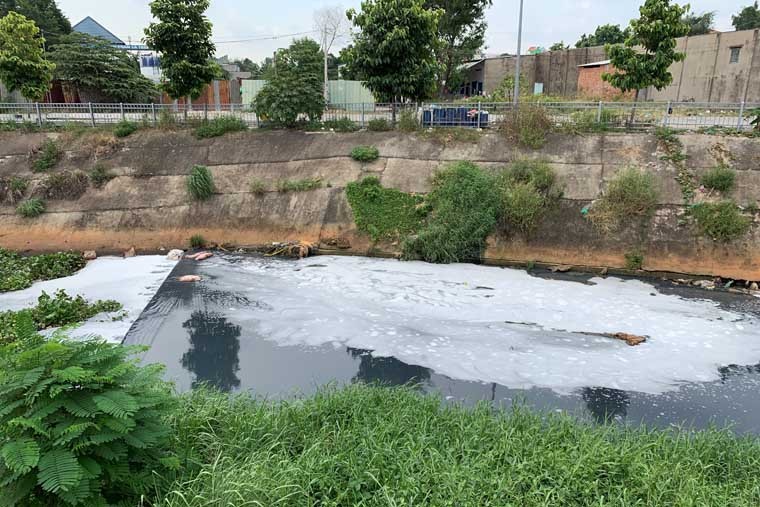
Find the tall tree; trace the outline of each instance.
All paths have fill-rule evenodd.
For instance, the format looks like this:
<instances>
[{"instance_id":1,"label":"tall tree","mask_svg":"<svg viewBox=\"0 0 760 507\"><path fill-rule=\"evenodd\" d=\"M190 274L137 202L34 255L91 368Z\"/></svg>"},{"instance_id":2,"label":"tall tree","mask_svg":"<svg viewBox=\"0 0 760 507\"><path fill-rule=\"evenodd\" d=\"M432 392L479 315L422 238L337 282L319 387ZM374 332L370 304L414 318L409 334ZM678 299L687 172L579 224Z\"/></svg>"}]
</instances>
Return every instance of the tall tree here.
<instances>
[{"instance_id":1,"label":"tall tree","mask_svg":"<svg viewBox=\"0 0 760 507\"><path fill-rule=\"evenodd\" d=\"M42 35L48 45L56 44L61 36L71 33L72 29L70 22L63 14L57 5L55 0L0 0L0 17L7 15L9 11L14 11L34 21L42 33Z\"/></svg>"},{"instance_id":2,"label":"tall tree","mask_svg":"<svg viewBox=\"0 0 760 507\"><path fill-rule=\"evenodd\" d=\"M248 57L243 59L236 59L233 63L237 65L242 72L251 72L251 79L258 79L261 75L261 67L250 59Z\"/></svg>"},{"instance_id":3,"label":"tall tree","mask_svg":"<svg viewBox=\"0 0 760 507\"><path fill-rule=\"evenodd\" d=\"M55 77L76 88L84 102L114 102L143 103L153 101L157 91L152 81L142 75L136 58L117 48L104 39L80 33L73 33L61 38L59 43L51 47L50 58L56 65Z\"/></svg>"},{"instance_id":4,"label":"tall tree","mask_svg":"<svg viewBox=\"0 0 760 507\"><path fill-rule=\"evenodd\" d=\"M486 9L492 5L492 0L425 0L425 7L432 10L441 9L442 13L438 26L438 43L436 47L436 55L440 69L438 80L439 93L443 95L459 88L464 76L459 69L464 62L471 60L484 45L487 26L485 19Z\"/></svg>"},{"instance_id":5,"label":"tall tree","mask_svg":"<svg viewBox=\"0 0 760 507\"><path fill-rule=\"evenodd\" d=\"M177 99L188 96L194 99L200 96L205 86L218 75L218 66L211 61L216 46L211 42L212 26L205 14L211 0L155 0L150 3L151 13L159 22L150 24L145 30L147 46L161 54L162 87L170 97Z\"/></svg>"},{"instance_id":6,"label":"tall tree","mask_svg":"<svg viewBox=\"0 0 760 507\"><path fill-rule=\"evenodd\" d=\"M733 26L738 30L748 30L760 28L760 7L757 0L753 5L744 7L737 15L732 16Z\"/></svg>"},{"instance_id":7,"label":"tall tree","mask_svg":"<svg viewBox=\"0 0 760 507\"><path fill-rule=\"evenodd\" d=\"M624 42L628 36L628 27L624 31L619 25L606 24L597 27L595 32L589 35L583 34L575 46L578 48L601 46L609 44L619 44Z\"/></svg>"},{"instance_id":8,"label":"tall tree","mask_svg":"<svg viewBox=\"0 0 760 507\"><path fill-rule=\"evenodd\" d=\"M689 31L687 35L692 36L708 34L714 27L716 12L712 11L710 12L705 12L699 15L692 13L686 14L683 19L683 22L689 26Z\"/></svg>"},{"instance_id":9,"label":"tall tree","mask_svg":"<svg viewBox=\"0 0 760 507\"><path fill-rule=\"evenodd\" d=\"M324 59L324 80L324 97L326 102L329 102L329 89L328 85L329 77L329 58L330 52L336 42L348 33L348 24L345 12L341 7L334 6L332 7L325 7L316 11L314 15L314 19L315 27L319 33L320 43Z\"/></svg>"},{"instance_id":10,"label":"tall tree","mask_svg":"<svg viewBox=\"0 0 760 507\"><path fill-rule=\"evenodd\" d=\"M12 11L0 19L0 79L11 92L19 90L23 96L29 100L40 100L49 89L55 65L44 58L44 38L41 37L39 29L32 20L28 19L22 15Z\"/></svg>"},{"instance_id":11,"label":"tall tree","mask_svg":"<svg viewBox=\"0 0 760 507\"><path fill-rule=\"evenodd\" d=\"M380 101L390 102L404 99L417 100L427 98L434 93L438 68L435 53L438 36L437 28L441 12L425 9L424 0L364 0L361 4L361 11L349 10L347 15L359 32L355 34L353 48L346 53L352 72L365 78L366 85Z\"/></svg>"},{"instance_id":12,"label":"tall tree","mask_svg":"<svg viewBox=\"0 0 760 507\"><path fill-rule=\"evenodd\" d=\"M688 33L689 27L682 19L688 8L675 4L671 5L670 0L646 0L644 5L640 8L640 18L632 20L630 34L624 44L608 45L606 50L615 69L615 73L604 73L602 78L624 92L635 90L635 101L638 101L640 90L652 86L660 90L671 84L674 79L668 68L675 62L684 61L686 54L676 51L676 38L684 36ZM629 120L632 124L635 114L635 104Z\"/></svg>"},{"instance_id":13,"label":"tall tree","mask_svg":"<svg viewBox=\"0 0 760 507\"><path fill-rule=\"evenodd\" d=\"M569 49L569 45L565 45L564 41L560 41L560 42L555 43L548 49L551 51L560 51Z\"/></svg>"}]
</instances>

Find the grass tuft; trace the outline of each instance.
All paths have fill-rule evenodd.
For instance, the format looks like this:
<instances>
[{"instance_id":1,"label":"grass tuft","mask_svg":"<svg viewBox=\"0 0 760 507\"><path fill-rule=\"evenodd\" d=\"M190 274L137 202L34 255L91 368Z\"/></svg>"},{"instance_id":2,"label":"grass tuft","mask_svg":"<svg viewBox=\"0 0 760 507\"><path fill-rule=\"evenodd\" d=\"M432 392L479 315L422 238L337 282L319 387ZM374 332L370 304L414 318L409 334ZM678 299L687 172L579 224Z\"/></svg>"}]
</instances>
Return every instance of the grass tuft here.
<instances>
[{"instance_id":1,"label":"grass tuft","mask_svg":"<svg viewBox=\"0 0 760 507\"><path fill-rule=\"evenodd\" d=\"M323 127L330 130L341 133L348 133L355 132L359 130L359 126L353 121L349 118L344 117L339 119L331 120L327 120L323 122Z\"/></svg>"},{"instance_id":2,"label":"grass tuft","mask_svg":"<svg viewBox=\"0 0 760 507\"><path fill-rule=\"evenodd\" d=\"M641 270L643 268L644 258L643 253L637 250L626 253L624 256L625 258L625 265L626 269L633 271Z\"/></svg>"},{"instance_id":3,"label":"grass tuft","mask_svg":"<svg viewBox=\"0 0 760 507\"><path fill-rule=\"evenodd\" d=\"M356 146L351 152L351 157L355 160L361 162L371 162L377 160L379 157L379 151L376 147L372 146Z\"/></svg>"},{"instance_id":4,"label":"grass tuft","mask_svg":"<svg viewBox=\"0 0 760 507\"><path fill-rule=\"evenodd\" d=\"M116 176L101 164L96 164L96 166L90 171L89 176L90 181L93 187L99 189L106 185L109 181Z\"/></svg>"},{"instance_id":5,"label":"grass tuft","mask_svg":"<svg viewBox=\"0 0 760 507\"><path fill-rule=\"evenodd\" d=\"M219 137L232 132L244 131L248 129L248 126L245 121L237 117L232 116L228 117L222 117L202 122L195 130L195 134L196 138L201 139Z\"/></svg>"},{"instance_id":6,"label":"grass tuft","mask_svg":"<svg viewBox=\"0 0 760 507\"><path fill-rule=\"evenodd\" d=\"M39 198L33 197L21 202L16 209L17 214L25 218L35 218L43 214L46 208L45 202Z\"/></svg>"},{"instance_id":7,"label":"grass tuft","mask_svg":"<svg viewBox=\"0 0 760 507\"><path fill-rule=\"evenodd\" d=\"M415 132L420 129L420 124L419 119L415 110L411 109L405 109L399 113L397 119L397 127L399 131L409 133Z\"/></svg>"},{"instance_id":8,"label":"grass tuft","mask_svg":"<svg viewBox=\"0 0 760 507\"><path fill-rule=\"evenodd\" d=\"M215 187L212 175L208 168L204 166L195 165L188 177L187 184L188 191L195 200L202 201L209 199L215 193Z\"/></svg>"},{"instance_id":9,"label":"grass tuft","mask_svg":"<svg viewBox=\"0 0 760 507\"><path fill-rule=\"evenodd\" d=\"M547 161L539 160L519 160L515 162L500 175L498 184L501 194L502 205L501 214L502 222L509 228L515 229L524 234L530 233L539 223L548 209L562 197L563 192L557 182L556 173Z\"/></svg>"},{"instance_id":10,"label":"grass tuft","mask_svg":"<svg viewBox=\"0 0 760 507\"><path fill-rule=\"evenodd\" d=\"M603 232L614 232L633 220L651 218L655 210L658 201L659 193L656 187L654 176L650 173L633 168L629 168L620 172L608 185L602 197L595 202L588 216L597 228Z\"/></svg>"},{"instance_id":11,"label":"grass tuft","mask_svg":"<svg viewBox=\"0 0 760 507\"><path fill-rule=\"evenodd\" d=\"M136 123L124 120L118 123L114 128L113 132L115 137L120 138L128 137L139 129L139 127Z\"/></svg>"},{"instance_id":12,"label":"grass tuft","mask_svg":"<svg viewBox=\"0 0 760 507\"><path fill-rule=\"evenodd\" d=\"M384 118L380 118L376 119L368 121L368 130L376 132L384 132L393 130L393 126L391 122Z\"/></svg>"},{"instance_id":13,"label":"grass tuft","mask_svg":"<svg viewBox=\"0 0 760 507\"><path fill-rule=\"evenodd\" d=\"M189 238L189 244L192 249L201 249L206 248L207 244L206 240L203 236L199 234L195 234Z\"/></svg>"},{"instance_id":14,"label":"grass tuft","mask_svg":"<svg viewBox=\"0 0 760 507\"><path fill-rule=\"evenodd\" d=\"M266 184L262 180L253 178L250 183L250 190L252 194L259 195L263 195L267 190Z\"/></svg>"},{"instance_id":15,"label":"grass tuft","mask_svg":"<svg viewBox=\"0 0 760 507\"><path fill-rule=\"evenodd\" d=\"M40 195L46 199L53 200L77 200L87 191L90 181L89 177L84 173L80 171L64 171L51 174L43 180L38 191Z\"/></svg>"},{"instance_id":16,"label":"grass tuft","mask_svg":"<svg viewBox=\"0 0 760 507\"><path fill-rule=\"evenodd\" d=\"M50 139L46 139L37 151L34 153L32 161L32 170L35 172L45 172L57 165L62 155L62 153L56 141Z\"/></svg>"},{"instance_id":17,"label":"grass tuft","mask_svg":"<svg viewBox=\"0 0 760 507\"><path fill-rule=\"evenodd\" d=\"M732 201L728 200L717 203L702 203L695 205L691 208L692 215L701 233L711 238L716 241L725 242L729 242L740 238L749 232L751 225L751 219L743 215L740 208Z\"/></svg>"},{"instance_id":18,"label":"grass tuft","mask_svg":"<svg viewBox=\"0 0 760 507\"><path fill-rule=\"evenodd\" d=\"M735 188L736 172L732 169L724 165L720 165L710 170L703 175L701 182L705 188L724 193L729 193Z\"/></svg>"},{"instance_id":19,"label":"grass tuft","mask_svg":"<svg viewBox=\"0 0 760 507\"><path fill-rule=\"evenodd\" d=\"M0 178L0 203L14 204L23 198L27 190L29 183L26 178L13 176L8 178Z\"/></svg>"},{"instance_id":20,"label":"grass tuft","mask_svg":"<svg viewBox=\"0 0 760 507\"><path fill-rule=\"evenodd\" d=\"M546 110L539 105L531 104L526 104L521 106L517 110L507 114L506 119L501 127L508 139L521 145L533 149L540 149L545 145L547 134L552 131L553 124Z\"/></svg>"},{"instance_id":21,"label":"grass tuft","mask_svg":"<svg viewBox=\"0 0 760 507\"><path fill-rule=\"evenodd\" d=\"M277 184L277 190L282 193L295 192L304 192L319 189L323 187L323 183L321 178L306 178L299 180L280 180Z\"/></svg>"}]
</instances>

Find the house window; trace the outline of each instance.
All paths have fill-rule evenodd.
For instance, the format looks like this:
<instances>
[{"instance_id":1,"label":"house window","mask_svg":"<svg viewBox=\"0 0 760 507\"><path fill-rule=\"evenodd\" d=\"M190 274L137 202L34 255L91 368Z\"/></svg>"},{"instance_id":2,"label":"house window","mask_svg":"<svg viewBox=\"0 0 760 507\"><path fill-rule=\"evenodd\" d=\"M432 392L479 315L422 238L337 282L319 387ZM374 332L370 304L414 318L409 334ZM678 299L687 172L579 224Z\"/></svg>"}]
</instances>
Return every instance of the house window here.
<instances>
[{"instance_id":1,"label":"house window","mask_svg":"<svg viewBox=\"0 0 760 507\"><path fill-rule=\"evenodd\" d=\"M731 64L738 63L740 58L741 46L736 46L738 47L731 47L730 50L730 62Z\"/></svg>"}]
</instances>

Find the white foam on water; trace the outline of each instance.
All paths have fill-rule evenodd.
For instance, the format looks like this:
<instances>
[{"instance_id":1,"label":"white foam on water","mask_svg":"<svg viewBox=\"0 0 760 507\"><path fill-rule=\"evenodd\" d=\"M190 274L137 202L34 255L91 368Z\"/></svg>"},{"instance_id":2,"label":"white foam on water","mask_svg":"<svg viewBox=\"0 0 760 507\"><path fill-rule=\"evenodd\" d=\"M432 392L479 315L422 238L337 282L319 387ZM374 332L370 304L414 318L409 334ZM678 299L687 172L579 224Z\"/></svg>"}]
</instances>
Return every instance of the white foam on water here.
<instances>
[{"instance_id":1,"label":"white foam on water","mask_svg":"<svg viewBox=\"0 0 760 507\"><path fill-rule=\"evenodd\" d=\"M72 297L80 295L91 302L112 299L117 301L123 305L126 315L123 319L114 321L113 316L118 314L102 314L94 317L72 331L70 336L77 337L96 335L113 342L120 342L176 264L176 262L167 260L162 256L140 256L126 259L112 257L103 257L89 262L85 268L71 276L37 283L24 290L0 294L0 311L25 309L36 305L37 299L44 290L51 296L59 289L65 290Z\"/></svg>"},{"instance_id":2,"label":"white foam on water","mask_svg":"<svg viewBox=\"0 0 760 507\"><path fill-rule=\"evenodd\" d=\"M545 387L565 394L582 387L595 386L657 394L677 389L685 383L719 380L718 367L731 364L755 364L760 362L760 323L756 318L723 310L714 301L685 299L660 293L653 285L635 280L593 278L590 284L536 278L520 270L468 265L443 265L348 257L316 257L295 263L252 258L232 264L217 258L204 266L213 277L215 269L234 271L213 281L225 290L245 293L249 298L266 302L272 310L242 308L229 310L230 319L252 322L259 335L283 345L318 346L339 343L353 348L373 350L375 356L392 356L410 364L427 367L451 378L496 383L515 388ZM649 336L648 342L635 348L615 339L577 333L616 333L620 332Z\"/></svg>"}]
</instances>

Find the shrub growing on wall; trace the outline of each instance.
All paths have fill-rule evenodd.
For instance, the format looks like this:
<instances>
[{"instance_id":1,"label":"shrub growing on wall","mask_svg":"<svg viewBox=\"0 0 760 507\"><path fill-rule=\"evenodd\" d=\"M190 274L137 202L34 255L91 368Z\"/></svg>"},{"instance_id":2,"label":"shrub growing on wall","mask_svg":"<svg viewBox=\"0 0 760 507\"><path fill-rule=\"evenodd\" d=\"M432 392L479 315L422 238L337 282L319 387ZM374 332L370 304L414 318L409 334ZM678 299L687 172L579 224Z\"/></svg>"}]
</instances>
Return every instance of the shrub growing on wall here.
<instances>
[{"instance_id":1,"label":"shrub growing on wall","mask_svg":"<svg viewBox=\"0 0 760 507\"><path fill-rule=\"evenodd\" d=\"M210 198L213 194L215 190L215 187L211 173L207 167L203 166L194 166L188 178L187 185L190 195L196 200L202 201Z\"/></svg>"},{"instance_id":2,"label":"shrub growing on wall","mask_svg":"<svg viewBox=\"0 0 760 507\"><path fill-rule=\"evenodd\" d=\"M727 201L716 203L701 203L696 205L691 208L691 212L694 219L700 232L717 241L728 242L742 237L748 232L751 226L751 222L750 218L743 215L739 207L732 201Z\"/></svg>"},{"instance_id":3,"label":"shrub growing on wall","mask_svg":"<svg viewBox=\"0 0 760 507\"><path fill-rule=\"evenodd\" d=\"M595 226L604 232L612 232L617 230L625 224L637 220L650 218L654 212L659 198L659 193L656 187L654 176L650 173L633 168L629 168L620 172L608 185L602 197L594 203L589 215Z\"/></svg>"},{"instance_id":4,"label":"shrub growing on wall","mask_svg":"<svg viewBox=\"0 0 760 507\"><path fill-rule=\"evenodd\" d=\"M46 139L37 151L33 156L32 169L35 172L44 172L56 166L62 154L60 149L55 141L51 139Z\"/></svg>"},{"instance_id":5,"label":"shrub growing on wall","mask_svg":"<svg viewBox=\"0 0 760 507\"><path fill-rule=\"evenodd\" d=\"M234 117L222 117L203 122L195 131L196 138L200 139L218 137L228 133L247 130L248 127L245 121L239 118L232 116Z\"/></svg>"},{"instance_id":6,"label":"shrub growing on wall","mask_svg":"<svg viewBox=\"0 0 760 507\"><path fill-rule=\"evenodd\" d=\"M17 206L16 210L17 214L25 218L35 218L41 215L45 211L46 207L44 201L38 198L31 198L22 202Z\"/></svg>"},{"instance_id":7,"label":"shrub growing on wall","mask_svg":"<svg viewBox=\"0 0 760 507\"><path fill-rule=\"evenodd\" d=\"M360 181L349 183L346 188L346 195L353 212L356 225L359 230L369 235L373 241L398 239L416 232L419 228L427 212L427 208L423 206L423 197L402 192L398 190L382 187L377 177L367 177Z\"/></svg>"},{"instance_id":8,"label":"shrub growing on wall","mask_svg":"<svg viewBox=\"0 0 760 507\"><path fill-rule=\"evenodd\" d=\"M0 432L2 438L0 450L0 477L5 505L103 505L126 501L135 506L141 493L150 491L152 472L163 472L165 467L177 468L178 463L167 451L168 430L163 421L172 403L171 386L161 380L161 368L156 366L139 367L129 356L143 349L124 347L95 340L73 341L59 334L47 341L36 333L28 315L22 315L17 322L18 342L0 350Z\"/></svg>"},{"instance_id":9,"label":"shrub growing on wall","mask_svg":"<svg viewBox=\"0 0 760 507\"><path fill-rule=\"evenodd\" d=\"M15 176L8 178L0 178L0 203L14 204L22 199L28 187L28 180L24 178Z\"/></svg>"},{"instance_id":10,"label":"shrub growing on wall","mask_svg":"<svg viewBox=\"0 0 760 507\"><path fill-rule=\"evenodd\" d=\"M534 149L539 149L543 147L546 142L546 136L552 129L552 122L545 109L539 105L524 104L518 109L506 115L502 128L508 139L521 145Z\"/></svg>"},{"instance_id":11,"label":"shrub growing on wall","mask_svg":"<svg viewBox=\"0 0 760 507\"><path fill-rule=\"evenodd\" d=\"M86 191L89 185L90 180L86 174L80 171L65 171L61 172L57 172L48 176L43 180L39 191L40 195L49 200L75 200L80 198Z\"/></svg>"},{"instance_id":12,"label":"shrub growing on wall","mask_svg":"<svg viewBox=\"0 0 760 507\"><path fill-rule=\"evenodd\" d=\"M720 165L710 170L703 175L701 182L706 188L725 193L730 192L735 187L736 172L730 168L722 165Z\"/></svg>"},{"instance_id":13,"label":"shrub growing on wall","mask_svg":"<svg viewBox=\"0 0 760 507\"><path fill-rule=\"evenodd\" d=\"M358 146L353 148L351 152L351 156L354 160L362 162L371 162L377 160L379 157L379 151L376 147L372 146Z\"/></svg>"},{"instance_id":14,"label":"shrub growing on wall","mask_svg":"<svg viewBox=\"0 0 760 507\"><path fill-rule=\"evenodd\" d=\"M514 163L500 175L499 182L502 204L501 215L502 221L508 228L517 230L523 233L528 233L536 227L550 206L559 200L562 196L562 191L556 183L556 174L552 168L547 162L539 160L521 160Z\"/></svg>"}]
</instances>

